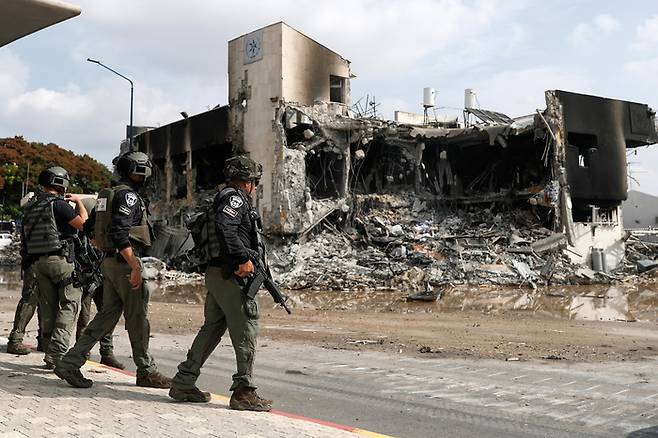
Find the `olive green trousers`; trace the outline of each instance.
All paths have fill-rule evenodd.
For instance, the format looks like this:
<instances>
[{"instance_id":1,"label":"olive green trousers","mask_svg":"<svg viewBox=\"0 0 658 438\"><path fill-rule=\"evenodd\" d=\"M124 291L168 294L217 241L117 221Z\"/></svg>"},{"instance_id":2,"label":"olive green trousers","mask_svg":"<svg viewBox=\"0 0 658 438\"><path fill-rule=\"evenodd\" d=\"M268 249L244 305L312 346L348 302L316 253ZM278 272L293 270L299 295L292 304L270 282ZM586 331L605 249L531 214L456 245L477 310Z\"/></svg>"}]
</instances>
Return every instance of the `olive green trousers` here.
<instances>
[{"instance_id":1,"label":"olive green trousers","mask_svg":"<svg viewBox=\"0 0 658 438\"><path fill-rule=\"evenodd\" d=\"M208 292L205 303L204 312L205 319L188 352L186 360L179 364L177 373L172 382L172 387L183 389L189 389L194 388L203 365L220 342L227 329L232 342L237 363L237 372L232 376L233 382L230 391L235 390L238 386L242 386L255 389L252 372L257 339L259 310L256 300L248 299L233 274L227 280L223 277L221 268L209 267L206 272L205 281Z\"/></svg>"},{"instance_id":2,"label":"olive green trousers","mask_svg":"<svg viewBox=\"0 0 658 438\"><path fill-rule=\"evenodd\" d=\"M101 267L104 278L103 285L103 301L101 309L83 331L73 348L61 359L59 366L64 369L79 369L85 362L87 356L95 344L104 336L112 331L123 313L132 349L132 356L137 369L137 377L143 377L158 370L148 350L150 333L150 324L148 318L149 291L145 283L140 290L133 290L128 280L131 270L127 264L118 261L113 257L106 257L103 261Z\"/></svg>"},{"instance_id":3,"label":"olive green trousers","mask_svg":"<svg viewBox=\"0 0 658 438\"><path fill-rule=\"evenodd\" d=\"M60 285L72 276L74 265L70 263L62 256L42 256L33 264L33 268L37 282L42 328L46 354L58 359L66 353L69 347L69 342L75 326L81 299L81 290L70 283L64 286Z\"/></svg>"}]
</instances>

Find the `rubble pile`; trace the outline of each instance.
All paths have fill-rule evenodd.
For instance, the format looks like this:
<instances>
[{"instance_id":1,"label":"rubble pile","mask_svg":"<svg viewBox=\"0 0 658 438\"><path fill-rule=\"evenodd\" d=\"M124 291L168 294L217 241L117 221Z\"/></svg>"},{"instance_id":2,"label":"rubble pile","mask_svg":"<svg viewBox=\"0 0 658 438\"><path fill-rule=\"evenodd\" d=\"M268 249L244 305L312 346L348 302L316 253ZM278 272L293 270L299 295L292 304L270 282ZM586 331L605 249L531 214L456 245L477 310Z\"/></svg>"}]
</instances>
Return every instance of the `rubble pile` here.
<instances>
[{"instance_id":1,"label":"rubble pile","mask_svg":"<svg viewBox=\"0 0 658 438\"><path fill-rule=\"evenodd\" d=\"M17 239L10 244L4 247L0 248L0 266L12 266L19 265L21 261L20 253L21 245L20 240Z\"/></svg>"},{"instance_id":2,"label":"rubble pile","mask_svg":"<svg viewBox=\"0 0 658 438\"><path fill-rule=\"evenodd\" d=\"M425 201L412 194L372 194L353 196L350 212L339 210L317 224L315 233L293 242L276 242L269 257L274 275L283 287L293 289L339 290L392 289L414 292L430 292L437 287L461 285L526 285L532 287L550 284L576 284L611 281L612 276L573 265L563 251L566 246L566 236L547 230L529 208L504 208L496 209L473 207L454 210Z\"/></svg>"},{"instance_id":3,"label":"rubble pile","mask_svg":"<svg viewBox=\"0 0 658 438\"><path fill-rule=\"evenodd\" d=\"M156 282L159 287L166 289L174 286L193 285L198 285L203 283L204 278L203 274L194 272L186 272L169 269L164 261L153 257L143 257L141 259L143 266L143 278L147 281L151 281Z\"/></svg>"},{"instance_id":4,"label":"rubble pile","mask_svg":"<svg viewBox=\"0 0 658 438\"><path fill-rule=\"evenodd\" d=\"M638 282L649 281L653 282L658 274L658 236L658 232L651 230L636 230L632 231L627 231L626 248L625 257L622 265L617 271L624 273L624 281L629 282Z\"/></svg>"}]
</instances>

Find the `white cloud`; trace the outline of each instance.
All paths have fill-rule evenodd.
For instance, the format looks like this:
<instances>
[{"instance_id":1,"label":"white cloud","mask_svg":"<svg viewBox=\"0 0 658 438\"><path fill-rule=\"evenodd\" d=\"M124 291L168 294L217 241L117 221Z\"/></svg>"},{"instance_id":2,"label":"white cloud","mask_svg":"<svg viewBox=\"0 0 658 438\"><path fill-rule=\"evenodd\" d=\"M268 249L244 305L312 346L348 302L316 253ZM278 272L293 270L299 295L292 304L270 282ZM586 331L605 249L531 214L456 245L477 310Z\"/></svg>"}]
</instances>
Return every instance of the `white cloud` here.
<instances>
[{"instance_id":1,"label":"white cloud","mask_svg":"<svg viewBox=\"0 0 658 438\"><path fill-rule=\"evenodd\" d=\"M27 59L40 57L25 51L21 59L4 48L0 55L0 135L23 134L34 141L52 141L80 152L86 152L108 163L114 153L128 121L129 87L124 81L85 61L87 57L99 59L135 81L135 124L158 126L178 119L180 110L193 114L226 102L227 41L256 28L280 21L284 21L351 60L362 84L393 77L402 77L445 55L462 53L465 31L470 41L469 62L490 58L493 46L512 49L526 38L523 27L509 22L512 14L527 7L525 0L420 0L404 2L372 0L352 1L283 0L275 2L262 2L254 0L226 0L221 2L168 0L148 1L116 0L109 2L77 0L83 11L81 16L50 29L70 54L69 60L58 58L53 67L65 65L71 73L65 85L54 82L43 72L31 79ZM381 93L382 109L387 113L406 104L407 98L392 91L372 90ZM508 23L509 37L488 38L488 33L498 35L500 25ZM36 44L44 33L28 37Z\"/></svg>"},{"instance_id":2,"label":"white cloud","mask_svg":"<svg viewBox=\"0 0 658 438\"><path fill-rule=\"evenodd\" d=\"M283 20L345 56L359 66L357 74L386 71L404 71L424 57L462 41L466 30L472 39L491 30L494 25L509 19L509 14L525 6L522 0L482 0L471 2L456 0L421 0L400 2L394 1L364 0L357 2L349 0L320 1L310 0L283 0L275 2L264 2L253 0L229 0L218 2L191 0L183 8L179 0L161 0L157 2L136 2L128 0L117 0L110 2L82 1L84 27L95 30L79 40L75 52L77 60L92 56L123 63L134 68L160 69L164 74L213 78L222 82L226 71L226 44L228 40L259 27Z\"/></svg>"},{"instance_id":3,"label":"white cloud","mask_svg":"<svg viewBox=\"0 0 658 438\"><path fill-rule=\"evenodd\" d=\"M576 45L585 45L589 43L592 37L593 31L592 26L586 23L580 23L572 30L570 37L571 42Z\"/></svg>"},{"instance_id":4,"label":"white cloud","mask_svg":"<svg viewBox=\"0 0 658 438\"><path fill-rule=\"evenodd\" d=\"M63 147L72 149L79 153L87 153L108 164L118 150L119 141L125 134L125 128L129 120L129 87L109 75L99 80L96 87L86 90L81 89L78 85L71 83L55 90L43 87L29 89L26 85L30 73L24 61L8 50L0 55L0 60L5 68L0 75L0 136L24 135L30 141L55 142ZM135 121L137 125L140 120L171 121L179 117L178 113L181 109L175 102L185 102L185 100L142 82L135 82ZM207 90L187 89L191 93L190 100L200 100Z\"/></svg>"},{"instance_id":5,"label":"white cloud","mask_svg":"<svg viewBox=\"0 0 658 438\"><path fill-rule=\"evenodd\" d=\"M641 77L647 79L654 80L658 75L658 57L653 58L645 59L642 60L629 62L624 65L624 71L633 75Z\"/></svg>"},{"instance_id":6,"label":"white cloud","mask_svg":"<svg viewBox=\"0 0 658 438\"><path fill-rule=\"evenodd\" d=\"M632 47L639 50L644 50L658 47L658 15L654 15L646 20L637 28L634 42Z\"/></svg>"},{"instance_id":7,"label":"white cloud","mask_svg":"<svg viewBox=\"0 0 658 438\"><path fill-rule=\"evenodd\" d=\"M577 46L583 46L592 44L603 34L609 34L614 32L620 28L620 22L611 16L606 14L601 14L596 16L591 23L583 22L577 24L571 33L569 38L572 43Z\"/></svg>"},{"instance_id":8,"label":"white cloud","mask_svg":"<svg viewBox=\"0 0 658 438\"><path fill-rule=\"evenodd\" d=\"M619 21L613 17L607 14L602 14L595 17L594 23L598 29L605 33L611 33L619 29L620 25Z\"/></svg>"},{"instance_id":9,"label":"white cloud","mask_svg":"<svg viewBox=\"0 0 658 438\"><path fill-rule=\"evenodd\" d=\"M545 109L544 91L552 89L561 89L567 91L576 91L584 93L591 91L591 85L587 79L576 73L563 71L560 67L548 66L504 71L498 73L491 78L480 82L475 88L481 108L500 111L512 117L533 113L535 109Z\"/></svg>"},{"instance_id":10,"label":"white cloud","mask_svg":"<svg viewBox=\"0 0 658 438\"><path fill-rule=\"evenodd\" d=\"M0 70L0 99L4 99L15 94L23 91L26 87L30 72L29 67L15 54L10 50L5 48L0 53L0 66L3 66Z\"/></svg>"}]
</instances>

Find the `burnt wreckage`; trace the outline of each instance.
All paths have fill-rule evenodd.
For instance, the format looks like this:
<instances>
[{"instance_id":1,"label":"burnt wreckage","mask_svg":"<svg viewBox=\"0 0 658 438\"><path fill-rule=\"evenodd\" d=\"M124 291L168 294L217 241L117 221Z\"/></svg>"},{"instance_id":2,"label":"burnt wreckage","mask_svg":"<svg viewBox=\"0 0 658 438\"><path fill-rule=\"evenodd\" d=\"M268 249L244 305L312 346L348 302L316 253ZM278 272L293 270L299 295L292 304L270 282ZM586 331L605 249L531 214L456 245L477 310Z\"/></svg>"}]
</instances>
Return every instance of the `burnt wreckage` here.
<instances>
[{"instance_id":1,"label":"burnt wreckage","mask_svg":"<svg viewBox=\"0 0 658 438\"><path fill-rule=\"evenodd\" d=\"M263 216L267 233L298 245L314 232L335 232L356 246L378 241L386 247L380 251L399 262L401 245L412 253L418 249L419 227L431 220L438 228L419 239L443 255L420 266L445 264L444 256L459 247L466 248L479 238L486 254L481 264L505 264L506 254L516 258L509 262L519 281L532 280L550 261L540 254L557 252L574 269L585 266L605 274L620 266L625 255L621 205L627 194L627 149L658 143L655 114L647 105L556 90L545 92L546 108L526 117L512 118L496 112L466 107L465 121L404 123L356 114L349 101L349 62L330 52L346 70L342 83L329 73L326 96L300 98L301 103L284 96L290 88L284 83L276 96L260 93L255 64L268 59L244 61L237 67L229 54L229 104L146 132L136 137L139 149L150 154L158 170L150 194L158 237L154 256L182 255L192 245L184 229L185 215L223 180L221 170L224 160L237 153L248 153L263 163L270 178L264 178L256 203ZM467 229L447 231L439 226L451 215L472 216L486 213L492 218L505 212L524 213L522 224L512 224L493 241L482 242L483 235ZM396 224L377 215L376 201L388 193L407 199L408 222ZM270 27L229 42L239 48L245 41L259 37L266 42ZM290 44L310 43L279 22L279 32L296 36ZM279 274L294 270L292 260L280 262ZM533 237L521 232L524 226L539 230ZM265 135L254 138L255 121ZM405 269L390 269L389 281ZM288 286L313 286L306 281ZM274 254L281 259L289 250ZM458 251L464 273L463 253ZM585 276L594 278L589 268ZM299 87L313 88L307 82ZM444 239L443 249L436 241ZM372 285L390 284L385 280Z\"/></svg>"}]
</instances>

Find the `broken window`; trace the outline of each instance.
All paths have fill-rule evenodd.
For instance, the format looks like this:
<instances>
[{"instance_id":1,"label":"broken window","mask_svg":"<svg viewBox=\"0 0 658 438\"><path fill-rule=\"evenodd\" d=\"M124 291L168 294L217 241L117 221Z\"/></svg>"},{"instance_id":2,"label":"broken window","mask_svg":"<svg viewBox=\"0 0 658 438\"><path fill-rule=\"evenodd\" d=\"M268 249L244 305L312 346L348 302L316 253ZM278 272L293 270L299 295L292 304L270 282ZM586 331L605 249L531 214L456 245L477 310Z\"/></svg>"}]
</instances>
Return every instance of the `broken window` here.
<instances>
[{"instance_id":1,"label":"broken window","mask_svg":"<svg viewBox=\"0 0 658 438\"><path fill-rule=\"evenodd\" d=\"M542 156L546 144L541 140L535 141L531 132L523 135L511 136L503 143L498 141L492 146L487 137L481 138L475 137L450 139L436 138L425 138L425 147L422 158L421 181L425 190L440 197L456 199L466 196L472 201L477 199L488 200L493 195L501 197L514 194L525 198L542 190L549 180L547 169L543 165Z\"/></svg>"},{"instance_id":2,"label":"broken window","mask_svg":"<svg viewBox=\"0 0 658 438\"><path fill-rule=\"evenodd\" d=\"M407 147L392 145L376 140L366 145L352 147L352 170L349 184L352 190L363 193L380 193L394 186L412 186L414 182L414 163L411 151L413 147Z\"/></svg>"},{"instance_id":3,"label":"broken window","mask_svg":"<svg viewBox=\"0 0 658 438\"><path fill-rule=\"evenodd\" d=\"M598 139L596 135L572 132L568 132L568 144L578 149L578 166L581 168L590 168L591 154L598 149Z\"/></svg>"},{"instance_id":4,"label":"broken window","mask_svg":"<svg viewBox=\"0 0 658 438\"><path fill-rule=\"evenodd\" d=\"M345 103L345 78L337 76L330 75L330 102Z\"/></svg>"},{"instance_id":5,"label":"broken window","mask_svg":"<svg viewBox=\"0 0 658 438\"><path fill-rule=\"evenodd\" d=\"M187 154L179 154L171 157L171 163L172 167L171 178L172 186L171 195L172 199L184 199L187 195L187 181L184 176L187 172L187 167L186 163L187 159Z\"/></svg>"},{"instance_id":6,"label":"broken window","mask_svg":"<svg viewBox=\"0 0 658 438\"><path fill-rule=\"evenodd\" d=\"M578 203L574 203L572 213L573 221L576 222L588 223L600 225L615 225L619 224L619 211L617 206L609 205L586 205Z\"/></svg>"},{"instance_id":7,"label":"broken window","mask_svg":"<svg viewBox=\"0 0 658 438\"><path fill-rule=\"evenodd\" d=\"M345 173L344 166L344 157L340 149L326 145L325 147L313 149L307 154L306 161L307 185L310 189L311 194L314 199L336 198L341 196L341 187Z\"/></svg>"},{"instance_id":8,"label":"broken window","mask_svg":"<svg viewBox=\"0 0 658 438\"><path fill-rule=\"evenodd\" d=\"M231 157L232 153L232 147L230 143L227 144L214 145L204 149L200 149L193 152L193 161L196 171L196 182L195 186L197 191L210 190L217 187L221 183L225 182L225 178L222 171L225 160Z\"/></svg>"}]
</instances>

